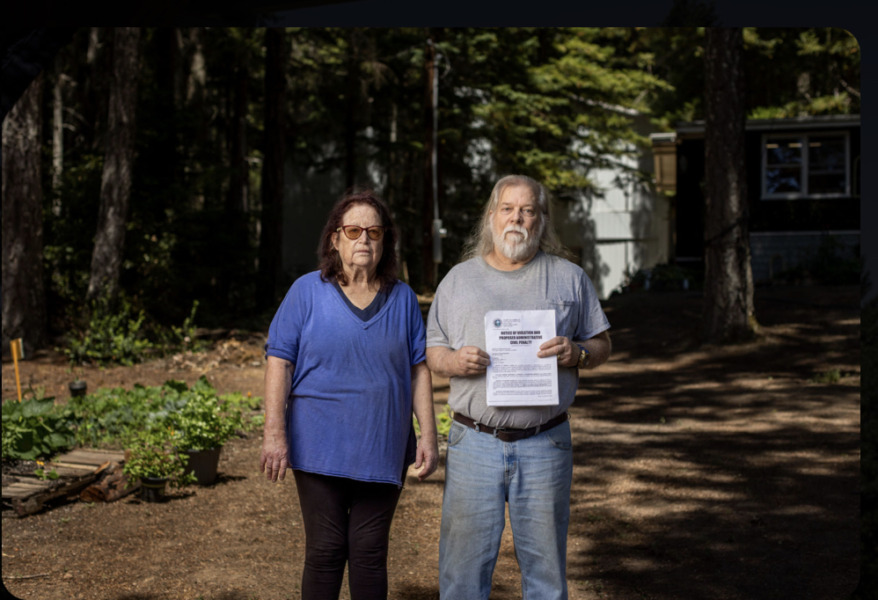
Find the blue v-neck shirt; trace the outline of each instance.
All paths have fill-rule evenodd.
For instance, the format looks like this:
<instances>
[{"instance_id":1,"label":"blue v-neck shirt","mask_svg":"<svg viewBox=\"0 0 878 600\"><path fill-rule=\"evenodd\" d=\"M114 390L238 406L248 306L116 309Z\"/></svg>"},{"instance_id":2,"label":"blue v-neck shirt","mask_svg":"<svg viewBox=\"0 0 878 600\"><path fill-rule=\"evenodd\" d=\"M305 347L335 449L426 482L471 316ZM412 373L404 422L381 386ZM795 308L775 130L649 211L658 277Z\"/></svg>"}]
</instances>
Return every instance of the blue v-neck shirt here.
<instances>
[{"instance_id":1,"label":"blue v-neck shirt","mask_svg":"<svg viewBox=\"0 0 878 600\"><path fill-rule=\"evenodd\" d=\"M317 271L299 277L293 284L271 322L265 354L287 360L295 365L286 416L290 467L304 471L365 481L401 484L405 469L413 460L412 396L411 367L425 360L425 327L416 296L409 286L398 281L388 293L386 302L366 321L355 314L332 283L322 281Z\"/></svg>"}]
</instances>

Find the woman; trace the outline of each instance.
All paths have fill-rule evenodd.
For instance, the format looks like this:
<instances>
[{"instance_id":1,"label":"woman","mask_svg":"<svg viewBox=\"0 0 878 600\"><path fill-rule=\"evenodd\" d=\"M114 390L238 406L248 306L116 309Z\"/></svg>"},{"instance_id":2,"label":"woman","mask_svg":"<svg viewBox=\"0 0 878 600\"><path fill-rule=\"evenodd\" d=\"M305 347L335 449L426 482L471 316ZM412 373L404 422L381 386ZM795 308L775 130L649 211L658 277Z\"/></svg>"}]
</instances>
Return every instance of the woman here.
<instances>
[{"instance_id":1,"label":"woman","mask_svg":"<svg viewBox=\"0 0 878 600\"><path fill-rule=\"evenodd\" d=\"M283 480L287 468L293 469L305 526L306 548L301 594L304 600L338 599L346 562L352 600L387 598L387 554L390 525L408 467L413 463L422 481L436 469L438 454L430 372L426 366L424 324L415 293L396 278L397 266L394 247L397 236L386 205L369 191L345 195L333 208L321 237L319 270L300 277L292 285L270 325L266 352L264 441L260 466L270 481ZM420 440L415 439L412 420L413 410L421 430Z\"/></svg>"}]
</instances>

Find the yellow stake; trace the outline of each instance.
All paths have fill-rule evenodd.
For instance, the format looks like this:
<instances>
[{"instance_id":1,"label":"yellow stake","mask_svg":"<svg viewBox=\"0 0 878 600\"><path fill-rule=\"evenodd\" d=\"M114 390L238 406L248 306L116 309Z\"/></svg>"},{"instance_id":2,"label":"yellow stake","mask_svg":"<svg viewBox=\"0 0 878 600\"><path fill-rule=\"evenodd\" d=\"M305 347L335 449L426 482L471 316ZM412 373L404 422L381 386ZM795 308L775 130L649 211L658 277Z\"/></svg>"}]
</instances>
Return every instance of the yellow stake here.
<instances>
[{"instance_id":1,"label":"yellow stake","mask_svg":"<svg viewBox=\"0 0 878 600\"><path fill-rule=\"evenodd\" d=\"M22 338L17 338L19 339L11 340L10 344L13 357L16 382L18 397L18 401L22 402L22 395L20 381L18 361L22 354Z\"/></svg>"}]
</instances>

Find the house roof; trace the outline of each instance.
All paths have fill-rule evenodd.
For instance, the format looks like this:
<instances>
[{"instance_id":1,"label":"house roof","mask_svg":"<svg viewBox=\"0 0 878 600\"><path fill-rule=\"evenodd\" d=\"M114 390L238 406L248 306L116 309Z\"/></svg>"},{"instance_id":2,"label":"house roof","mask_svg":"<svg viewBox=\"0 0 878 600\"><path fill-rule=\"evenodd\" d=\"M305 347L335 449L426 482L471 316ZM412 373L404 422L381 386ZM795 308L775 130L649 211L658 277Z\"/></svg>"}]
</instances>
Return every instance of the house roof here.
<instances>
[{"instance_id":1,"label":"house roof","mask_svg":"<svg viewBox=\"0 0 878 600\"><path fill-rule=\"evenodd\" d=\"M809 129L832 129L842 127L860 126L860 114L853 115L826 115L771 119L747 119L745 126L745 131L779 131ZM654 134L653 140L666 139L670 135L670 139L679 138L699 138L704 136L705 124L704 119L692 122L680 123L675 127L675 131L670 133Z\"/></svg>"}]
</instances>

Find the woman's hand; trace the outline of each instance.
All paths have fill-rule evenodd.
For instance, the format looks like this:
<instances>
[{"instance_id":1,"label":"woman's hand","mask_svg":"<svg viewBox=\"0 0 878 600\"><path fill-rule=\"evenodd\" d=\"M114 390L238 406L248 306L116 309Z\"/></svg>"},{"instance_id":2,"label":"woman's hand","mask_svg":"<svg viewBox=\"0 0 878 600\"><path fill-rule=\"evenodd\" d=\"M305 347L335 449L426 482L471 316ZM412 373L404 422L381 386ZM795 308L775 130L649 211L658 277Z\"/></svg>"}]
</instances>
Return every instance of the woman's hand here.
<instances>
[{"instance_id":1,"label":"woman's hand","mask_svg":"<svg viewBox=\"0 0 878 600\"><path fill-rule=\"evenodd\" d=\"M438 463L438 444L435 435L428 439L428 436L422 436L418 441L416 453L416 460L414 464L414 469L420 469L418 476L419 481L423 481L428 477L436 470Z\"/></svg>"},{"instance_id":2,"label":"woman's hand","mask_svg":"<svg viewBox=\"0 0 878 600\"><path fill-rule=\"evenodd\" d=\"M287 444L285 432L281 431L265 431L260 463L261 471L265 473L268 480L274 482L284 479L288 467Z\"/></svg>"},{"instance_id":3,"label":"woman's hand","mask_svg":"<svg viewBox=\"0 0 878 600\"><path fill-rule=\"evenodd\" d=\"M265 473L268 480L273 482L284 479L288 465L288 449L286 436L285 411L285 404L291 388L292 377L294 365L288 361L274 356L268 356L267 361L265 379L265 419L262 452L260 462L260 470Z\"/></svg>"}]
</instances>

